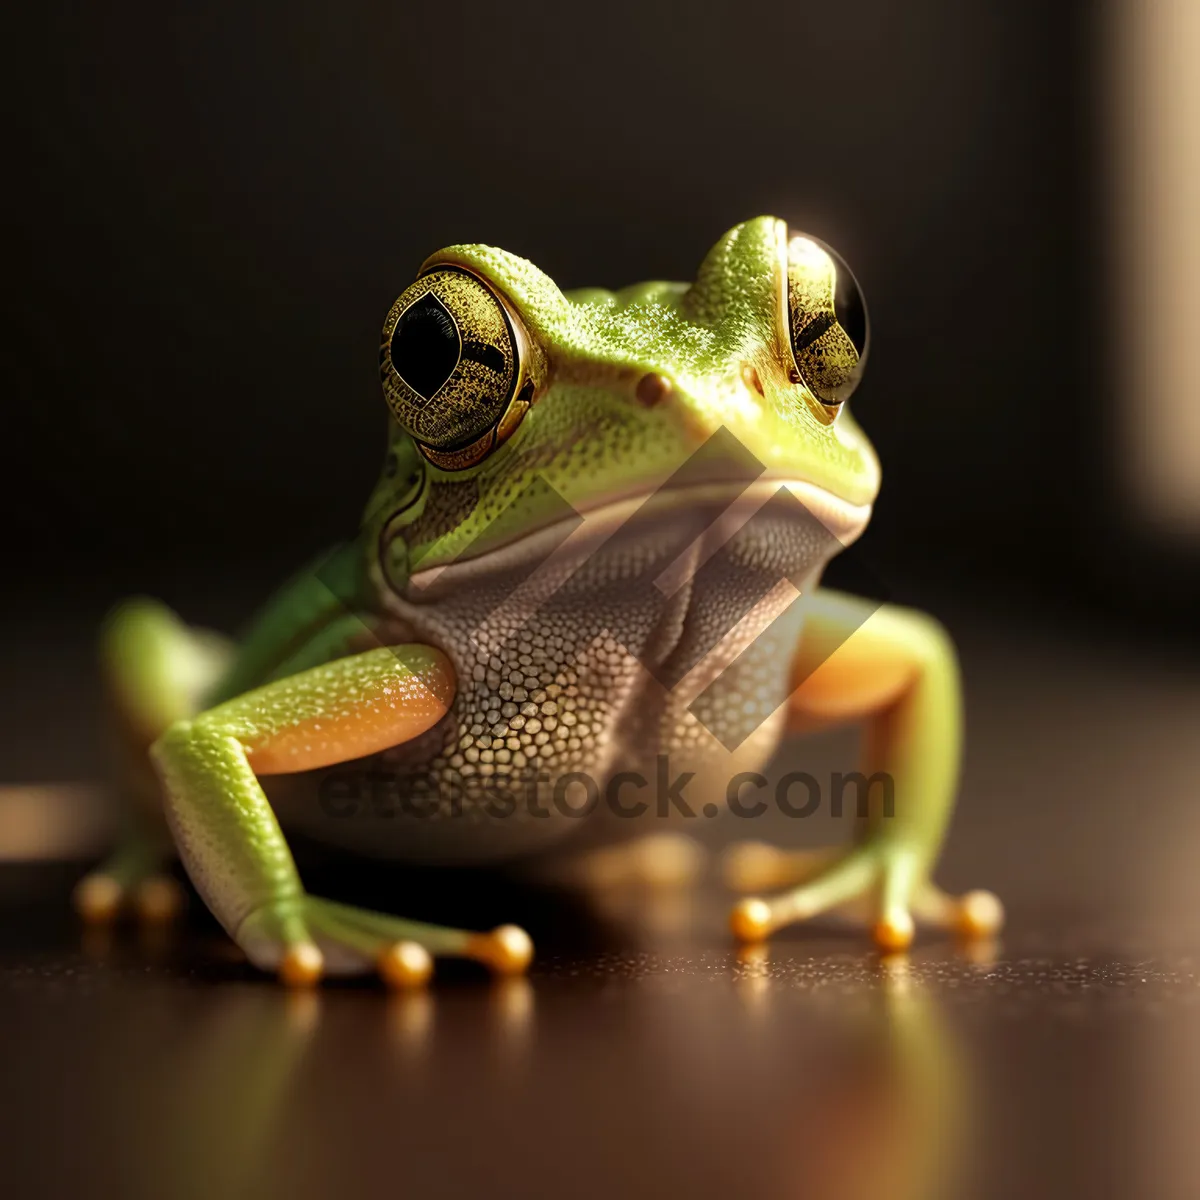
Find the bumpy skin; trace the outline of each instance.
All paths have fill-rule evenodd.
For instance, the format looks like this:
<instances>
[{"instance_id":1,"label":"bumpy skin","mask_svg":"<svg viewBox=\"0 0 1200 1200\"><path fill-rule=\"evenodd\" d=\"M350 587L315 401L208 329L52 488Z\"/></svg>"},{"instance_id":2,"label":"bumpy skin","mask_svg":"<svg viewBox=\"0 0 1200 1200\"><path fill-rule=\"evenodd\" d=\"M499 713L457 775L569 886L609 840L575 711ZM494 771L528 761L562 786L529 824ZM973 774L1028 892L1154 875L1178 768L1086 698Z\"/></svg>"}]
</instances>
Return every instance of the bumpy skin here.
<instances>
[{"instance_id":1,"label":"bumpy skin","mask_svg":"<svg viewBox=\"0 0 1200 1200\"><path fill-rule=\"evenodd\" d=\"M996 927L1000 909L987 893L951 900L928 881L953 802L961 734L957 668L949 639L929 618L819 591L824 563L865 527L880 479L874 452L848 412L820 401L797 366L817 364L825 384L856 352L830 314L812 328L841 354L801 346L789 317L789 234L781 222L766 217L735 227L707 255L692 285L657 283L565 294L528 262L487 246L449 247L422 268L456 267L484 281L520 326L529 400L474 465L452 470L393 420L386 463L356 541L299 574L266 609L219 680L190 693L173 667L195 666L197 640L176 630L164 656L161 611L137 603L113 620L111 671L127 722L158 738L152 750L175 843L208 905L254 961L295 983L376 963L393 983L420 982L432 953L466 953L508 971L529 961L529 940L511 926L480 936L359 912L304 893L280 826L382 857L467 862L511 857L634 829L603 805L584 823L548 804L556 780L584 771L603 788L621 773L695 773L687 798L693 810L725 802L729 779L762 766L787 726L864 719L870 723L869 766L895 778L895 816L872 810L848 851L810 858L747 846L730 860L736 886L789 885L776 900L744 900L733 913L734 932L751 939L798 918L861 899L885 948L908 943L913 914L978 933ZM383 782L389 820L369 820Z\"/></svg>"}]
</instances>

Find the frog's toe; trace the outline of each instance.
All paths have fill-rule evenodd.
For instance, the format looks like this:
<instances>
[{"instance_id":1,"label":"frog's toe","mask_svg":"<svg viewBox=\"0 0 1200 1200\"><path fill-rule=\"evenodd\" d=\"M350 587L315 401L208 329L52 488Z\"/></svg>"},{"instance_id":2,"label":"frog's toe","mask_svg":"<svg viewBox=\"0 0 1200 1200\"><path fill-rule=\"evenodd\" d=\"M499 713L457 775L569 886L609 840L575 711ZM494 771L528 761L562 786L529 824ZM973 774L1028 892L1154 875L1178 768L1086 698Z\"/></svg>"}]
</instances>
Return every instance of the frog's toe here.
<instances>
[{"instance_id":1,"label":"frog's toe","mask_svg":"<svg viewBox=\"0 0 1200 1200\"><path fill-rule=\"evenodd\" d=\"M289 944L284 948L279 958L277 971L280 981L289 987L298 988L310 987L319 982L324 973L325 963L323 954L314 943L307 941L297 941Z\"/></svg>"},{"instance_id":2,"label":"frog's toe","mask_svg":"<svg viewBox=\"0 0 1200 1200\"><path fill-rule=\"evenodd\" d=\"M995 894L987 890L979 889L967 893L958 900L957 928L969 939L986 939L999 934L1003 927L1005 918L1003 904Z\"/></svg>"},{"instance_id":3,"label":"frog's toe","mask_svg":"<svg viewBox=\"0 0 1200 1200\"><path fill-rule=\"evenodd\" d=\"M76 885L73 895L74 906L79 916L88 924L105 924L115 919L119 912L125 895L125 889L116 877L105 871L97 871L88 874Z\"/></svg>"},{"instance_id":4,"label":"frog's toe","mask_svg":"<svg viewBox=\"0 0 1200 1200\"><path fill-rule=\"evenodd\" d=\"M140 921L148 925L159 925L171 922L180 914L186 902L183 888L175 879L165 875L149 875L133 888L133 901L135 910Z\"/></svg>"},{"instance_id":5,"label":"frog's toe","mask_svg":"<svg viewBox=\"0 0 1200 1200\"><path fill-rule=\"evenodd\" d=\"M73 901L76 912L87 924L109 924L131 909L144 925L164 925L175 919L186 905L185 894L179 883L169 876L155 873L131 872L104 868L87 874L74 888Z\"/></svg>"},{"instance_id":6,"label":"frog's toe","mask_svg":"<svg viewBox=\"0 0 1200 1200\"><path fill-rule=\"evenodd\" d=\"M771 906L766 900L751 897L739 901L730 913L730 924L732 933L742 944L754 944L765 940L774 927Z\"/></svg>"},{"instance_id":7,"label":"frog's toe","mask_svg":"<svg viewBox=\"0 0 1200 1200\"><path fill-rule=\"evenodd\" d=\"M873 925L872 936L877 947L885 953L898 953L908 949L915 937L915 925L910 912L905 908L898 908L881 916Z\"/></svg>"},{"instance_id":8,"label":"frog's toe","mask_svg":"<svg viewBox=\"0 0 1200 1200\"><path fill-rule=\"evenodd\" d=\"M433 959L427 950L416 941L404 940L385 945L377 957L377 969L382 979L391 987L402 990L423 987L433 975Z\"/></svg>"},{"instance_id":9,"label":"frog's toe","mask_svg":"<svg viewBox=\"0 0 1200 1200\"><path fill-rule=\"evenodd\" d=\"M975 890L956 896L946 893L932 884L927 884L914 896L914 909L921 922L939 927L953 930L969 941L982 941L995 937L1003 928L1005 915L1002 903L994 893L984 890Z\"/></svg>"},{"instance_id":10,"label":"frog's toe","mask_svg":"<svg viewBox=\"0 0 1200 1200\"><path fill-rule=\"evenodd\" d=\"M498 975L522 974L532 958L533 948L527 933L515 926L502 926L488 933L476 933L413 922L309 895L257 910L237 930L237 940L255 965L276 972L286 984L311 985L324 975L352 975L374 971L393 989L422 988L432 977L435 956L460 956L480 961Z\"/></svg>"},{"instance_id":11,"label":"frog's toe","mask_svg":"<svg viewBox=\"0 0 1200 1200\"><path fill-rule=\"evenodd\" d=\"M533 944L528 934L517 925L502 925L489 933L472 935L465 950L466 956L484 963L499 975L507 976L521 975L526 971L533 957Z\"/></svg>"}]
</instances>

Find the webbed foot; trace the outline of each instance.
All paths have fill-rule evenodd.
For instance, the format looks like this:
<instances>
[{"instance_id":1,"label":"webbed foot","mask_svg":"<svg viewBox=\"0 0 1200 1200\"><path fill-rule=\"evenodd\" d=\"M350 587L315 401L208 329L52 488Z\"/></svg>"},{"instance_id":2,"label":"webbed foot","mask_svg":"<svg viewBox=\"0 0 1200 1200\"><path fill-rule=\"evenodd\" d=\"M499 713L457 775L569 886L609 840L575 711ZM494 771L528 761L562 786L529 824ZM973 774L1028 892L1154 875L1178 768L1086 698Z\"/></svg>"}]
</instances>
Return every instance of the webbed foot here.
<instances>
[{"instance_id":1,"label":"webbed foot","mask_svg":"<svg viewBox=\"0 0 1200 1200\"><path fill-rule=\"evenodd\" d=\"M525 931L514 925L501 926L485 934L414 922L305 894L261 908L244 920L236 932L236 939L256 966L275 971L288 986L311 986L327 974L346 975L375 971L391 988L406 989L424 986L432 976L434 956L464 957L484 964L500 976L523 974L532 959L533 945Z\"/></svg>"},{"instance_id":2,"label":"webbed foot","mask_svg":"<svg viewBox=\"0 0 1200 1200\"><path fill-rule=\"evenodd\" d=\"M755 880L795 885L770 897L746 897L735 905L729 917L733 933L741 942L759 942L782 927L837 909L853 908L865 916L879 949L891 952L906 950L915 936L916 919L937 927L953 929L968 939L985 939L997 934L1003 923L1003 907L991 892L975 891L953 898L931 884L920 870L917 854L884 841L864 843L840 852L769 852L759 846L748 854L743 850L726 860L734 884L753 887Z\"/></svg>"}]
</instances>

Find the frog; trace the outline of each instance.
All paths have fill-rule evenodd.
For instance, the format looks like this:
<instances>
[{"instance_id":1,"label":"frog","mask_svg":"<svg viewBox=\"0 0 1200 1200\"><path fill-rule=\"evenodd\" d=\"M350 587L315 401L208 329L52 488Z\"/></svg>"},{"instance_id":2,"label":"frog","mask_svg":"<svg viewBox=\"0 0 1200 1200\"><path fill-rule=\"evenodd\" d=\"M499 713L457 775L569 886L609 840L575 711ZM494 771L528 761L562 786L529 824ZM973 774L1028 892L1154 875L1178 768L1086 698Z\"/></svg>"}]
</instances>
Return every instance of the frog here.
<instances>
[{"instance_id":1,"label":"frog","mask_svg":"<svg viewBox=\"0 0 1200 1200\"><path fill-rule=\"evenodd\" d=\"M423 987L440 957L467 957L502 975L525 972L534 952L528 933L510 922L483 931L428 924L310 894L298 873L289 833L402 869L524 863L658 836L633 816L677 818L686 780L693 815L741 805L782 739L834 724L866 727L864 772L892 787L861 806L854 833L843 846L798 851L743 841L726 856L732 937L749 944L826 913L849 914L885 953L905 950L919 923L981 939L999 930L1004 910L991 891L949 895L932 880L955 802L963 737L960 667L952 638L926 613L824 587L824 567L866 529L882 482L878 456L849 409L869 352L869 318L858 280L831 246L768 215L734 226L705 254L692 280L564 291L529 261L493 246L458 243L429 256L386 314L378 355L387 423L386 458L356 535L287 581L236 642L190 625L150 597L123 601L105 621L100 651L128 762L129 826L114 854L76 886L76 905L87 921L107 921L131 905L148 921L170 917L180 897L165 868L176 854L205 904L253 966L299 988L336 975L374 972L392 987ZM647 798L666 777L666 808Z\"/></svg>"}]
</instances>

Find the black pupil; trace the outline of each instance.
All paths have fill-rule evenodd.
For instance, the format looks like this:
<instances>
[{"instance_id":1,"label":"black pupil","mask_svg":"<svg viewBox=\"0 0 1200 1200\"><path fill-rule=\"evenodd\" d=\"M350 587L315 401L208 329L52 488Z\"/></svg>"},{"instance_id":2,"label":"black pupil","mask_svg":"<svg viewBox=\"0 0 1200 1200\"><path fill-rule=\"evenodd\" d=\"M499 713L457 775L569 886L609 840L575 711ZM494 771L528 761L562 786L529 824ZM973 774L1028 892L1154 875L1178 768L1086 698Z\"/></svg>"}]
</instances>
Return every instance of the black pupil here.
<instances>
[{"instance_id":1,"label":"black pupil","mask_svg":"<svg viewBox=\"0 0 1200 1200\"><path fill-rule=\"evenodd\" d=\"M861 359L865 351L867 332L866 313L861 293L853 276L845 264L837 261L834 303L835 315L839 324L851 340Z\"/></svg>"},{"instance_id":2,"label":"black pupil","mask_svg":"<svg viewBox=\"0 0 1200 1200\"><path fill-rule=\"evenodd\" d=\"M459 361L461 344L457 326L452 316L439 299L430 292L408 307L397 322L390 344L391 361L397 372L411 388L426 399L432 398L452 374Z\"/></svg>"}]
</instances>

